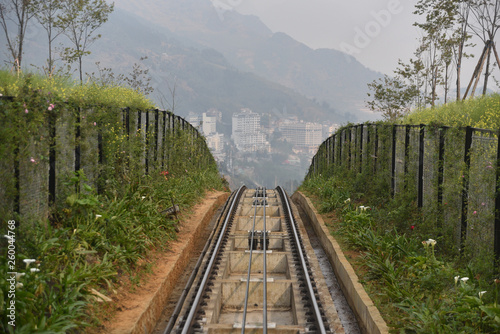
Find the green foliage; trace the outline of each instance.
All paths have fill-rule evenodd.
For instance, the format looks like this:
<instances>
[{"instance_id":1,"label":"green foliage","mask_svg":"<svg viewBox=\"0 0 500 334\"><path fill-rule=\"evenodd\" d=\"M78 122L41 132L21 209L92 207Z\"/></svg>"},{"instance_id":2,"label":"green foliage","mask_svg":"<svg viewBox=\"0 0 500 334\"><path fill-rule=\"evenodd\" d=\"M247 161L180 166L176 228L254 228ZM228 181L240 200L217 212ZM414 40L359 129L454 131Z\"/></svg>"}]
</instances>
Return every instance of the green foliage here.
<instances>
[{"instance_id":1,"label":"green foliage","mask_svg":"<svg viewBox=\"0 0 500 334\"><path fill-rule=\"evenodd\" d=\"M431 108L415 111L408 115L403 119L403 123L410 124L431 124L451 126L457 127L462 126L470 126L480 128L497 130L500 129L500 94L489 95L457 102L450 103L435 108Z\"/></svg>"},{"instance_id":2,"label":"green foliage","mask_svg":"<svg viewBox=\"0 0 500 334\"><path fill-rule=\"evenodd\" d=\"M358 205L357 208L350 199L336 206L335 211L340 220L340 225L333 233L348 247L361 253L361 257L357 261L357 265L363 268L360 279L367 284L373 298L394 333L497 333L500 327L500 309L499 302L500 280L476 271L472 268L460 269L458 262L448 260L440 254L443 250L439 241L422 238L426 233L416 228L408 228L403 232L400 228L387 229L386 224L380 222L380 217L390 214L385 207L373 208ZM319 194L318 179L306 181L301 189Z\"/></svg>"},{"instance_id":3,"label":"green foliage","mask_svg":"<svg viewBox=\"0 0 500 334\"><path fill-rule=\"evenodd\" d=\"M168 112L159 115L171 116L176 127L162 138L166 145L162 151L154 152L155 129L142 127L137 131L137 109L147 110L153 107L147 99L134 90L116 86L109 87L93 84L72 86L65 78L49 78L33 75L15 76L0 70L0 92L13 98L0 98L0 168L2 187L2 217L23 222L16 230L16 266L14 271L24 275L18 277L16 283L16 333L62 333L96 324L89 309L96 301L90 289L108 292L123 275L140 270L139 259L145 259L152 249L166 249L177 234L178 222L162 213L175 202L185 212L204 195L205 191L224 187L214 162L203 139L189 127L182 129L178 119ZM48 219L23 215L13 217L11 201L17 194L12 162L18 162L21 169L47 175L49 146L55 151L57 159L57 194ZM10 285L6 256L0 256L0 332L13 333L6 310ZM80 144L82 152L88 155L82 169L74 174L72 168L64 170L65 159L74 162L73 152L76 144ZM47 124L55 119L58 127L68 125L53 139L47 139ZM122 110L129 106L131 127L130 135L123 131ZM91 147L95 144L98 131L102 137L101 164ZM76 124L81 128L81 138L70 140ZM8 239L0 238L0 252L6 255ZM144 171L144 159L147 155L150 160L148 174ZM37 261L29 265L22 263L25 258ZM74 121L77 109L81 111L78 123ZM28 179L19 181L29 184L30 173L24 173ZM39 197L47 198L46 192L39 190ZM2 227L5 231L6 221L2 220ZM139 275L132 279L137 283Z\"/></svg>"},{"instance_id":4,"label":"green foliage","mask_svg":"<svg viewBox=\"0 0 500 334\"><path fill-rule=\"evenodd\" d=\"M370 110L377 112L381 112L384 119L391 121L395 121L408 113L414 101L420 93L418 87L414 85L408 85L402 79L397 77L393 78L387 75L385 75L383 79L374 80L372 83L368 84L369 89L373 91L373 93L368 93L368 97L373 95L373 100L367 102L367 105Z\"/></svg>"},{"instance_id":5,"label":"green foliage","mask_svg":"<svg viewBox=\"0 0 500 334\"><path fill-rule=\"evenodd\" d=\"M62 14L60 18L62 24L65 28L64 33L72 43L72 47L66 47L62 54L62 58L69 64L74 62L78 62L81 83L83 81L82 58L90 53L88 49L101 35L99 34L95 35L95 31L108 20L109 15L114 11L114 4L108 5L105 0L76 0L74 1L67 1L62 3Z\"/></svg>"}]
</instances>

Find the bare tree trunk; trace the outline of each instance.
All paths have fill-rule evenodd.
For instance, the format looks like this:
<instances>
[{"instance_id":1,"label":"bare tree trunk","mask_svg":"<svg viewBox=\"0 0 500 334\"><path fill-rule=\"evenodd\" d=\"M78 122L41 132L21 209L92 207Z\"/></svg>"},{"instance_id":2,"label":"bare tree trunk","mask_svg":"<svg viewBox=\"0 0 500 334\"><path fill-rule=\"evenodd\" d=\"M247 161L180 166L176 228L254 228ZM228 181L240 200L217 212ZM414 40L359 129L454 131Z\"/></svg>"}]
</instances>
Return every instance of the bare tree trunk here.
<instances>
[{"instance_id":1,"label":"bare tree trunk","mask_svg":"<svg viewBox=\"0 0 500 334\"><path fill-rule=\"evenodd\" d=\"M457 70L456 89L457 89L456 96L456 100L459 101L460 101L461 97L461 66L463 54L463 43L461 43L459 47L459 50L457 64Z\"/></svg>"},{"instance_id":2,"label":"bare tree trunk","mask_svg":"<svg viewBox=\"0 0 500 334\"><path fill-rule=\"evenodd\" d=\"M489 73L491 57L491 47L492 41L488 41L488 50L486 67L484 83L482 96L486 95L487 90L488 80L490 73Z\"/></svg>"}]
</instances>

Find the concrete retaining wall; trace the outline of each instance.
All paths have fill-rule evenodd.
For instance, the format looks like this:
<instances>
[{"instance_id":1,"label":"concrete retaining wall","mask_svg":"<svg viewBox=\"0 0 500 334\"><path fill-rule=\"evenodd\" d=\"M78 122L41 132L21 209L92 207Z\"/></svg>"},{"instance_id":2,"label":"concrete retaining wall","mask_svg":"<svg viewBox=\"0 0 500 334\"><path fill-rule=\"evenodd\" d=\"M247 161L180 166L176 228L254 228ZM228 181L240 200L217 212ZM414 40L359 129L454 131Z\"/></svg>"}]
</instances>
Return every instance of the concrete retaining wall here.
<instances>
[{"instance_id":1,"label":"concrete retaining wall","mask_svg":"<svg viewBox=\"0 0 500 334\"><path fill-rule=\"evenodd\" d=\"M374 334L382 334L389 333L387 325L381 316L379 311L375 306L363 287L359 282L358 278L349 262L348 262L336 240L330 235L329 231L320 215L317 212L310 200L300 192L295 192L291 199L299 206L303 208L307 215L335 272L340 285L349 304L353 310L359 322L359 325L363 333Z\"/></svg>"}]
</instances>

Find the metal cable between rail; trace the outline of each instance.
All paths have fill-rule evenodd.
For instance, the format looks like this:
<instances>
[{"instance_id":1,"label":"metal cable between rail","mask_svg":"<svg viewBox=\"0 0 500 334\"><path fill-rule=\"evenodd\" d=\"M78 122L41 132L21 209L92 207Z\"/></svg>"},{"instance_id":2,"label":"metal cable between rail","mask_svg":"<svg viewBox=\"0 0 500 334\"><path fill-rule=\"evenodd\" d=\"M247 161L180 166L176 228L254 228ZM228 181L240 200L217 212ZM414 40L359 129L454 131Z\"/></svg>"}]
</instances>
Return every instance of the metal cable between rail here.
<instances>
[{"instance_id":1,"label":"metal cable between rail","mask_svg":"<svg viewBox=\"0 0 500 334\"><path fill-rule=\"evenodd\" d=\"M267 268L266 264L267 260L267 240L266 217L266 209L267 201L266 188L263 188L263 240L263 297L263 334L267 334Z\"/></svg>"},{"instance_id":2,"label":"metal cable between rail","mask_svg":"<svg viewBox=\"0 0 500 334\"><path fill-rule=\"evenodd\" d=\"M255 205L253 224L251 232L251 240L249 250L249 260L247 276L246 292L245 294L244 309L242 321L242 325L241 334L244 334L245 330L246 318L248 308L249 288L250 283L251 267L252 258L254 241L255 231L256 220L257 210L257 203L256 205L254 201L254 207Z\"/></svg>"}]
</instances>

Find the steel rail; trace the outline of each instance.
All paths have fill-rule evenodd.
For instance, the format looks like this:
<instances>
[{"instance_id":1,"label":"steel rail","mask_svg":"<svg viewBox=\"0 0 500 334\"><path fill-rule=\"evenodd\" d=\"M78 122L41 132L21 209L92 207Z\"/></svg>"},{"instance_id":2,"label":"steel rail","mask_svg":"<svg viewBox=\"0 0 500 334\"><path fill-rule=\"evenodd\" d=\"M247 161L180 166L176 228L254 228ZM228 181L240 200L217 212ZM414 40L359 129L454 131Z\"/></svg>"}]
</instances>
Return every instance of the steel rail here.
<instances>
[{"instance_id":1,"label":"steel rail","mask_svg":"<svg viewBox=\"0 0 500 334\"><path fill-rule=\"evenodd\" d=\"M249 260L247 276L246 292L245 294L244 309L242 321L242 325L241 334L244 334L245 330L246 322L246 318L248 307L249 290L251 271L251 266L253 250L254 242L255 230L257 211L257 205L254 199L254 207L255 205L253 224L251 232L251 240L249 250ZM256 195L258 195L257 192L256 190Z\"/></svg>"},{"instance_id":2,"label":"steel rail","mask_svg":"<svg viewBox=\"0 0 500 334\"><path fill-rule=\"evenodd\" d=\"M227 216L230 212L226 210L229 204L236 194L234 191L230 199L226 202L222 210L216 226L211 232L207 241L198 259L194 269L189 278L176 305L174 310L170 318L166 328L162 334L169 334L172 330L177 319L180 314L183 305L190 289L201 266L202 261L206 254L221 224L223 216L225 211Z\"/></svg>"},{"instance_id":3,"label":"steel rail","mask_svg":"<svg viewBox=\"0 0 500 334\"><path fill-rule=\"evenodd\" d=\"M215 247L207 268L203 276L200 286L193 303L193 307L191 308L182 331L181 334L187 334L192 323L196 311L202 295L205 289L205 286L209 276L210 276L212 269L214 263L218 253L228 225L234 213L234 207L236 203L238 203L241 196L242 191L247 187L241 186L234 197L227 215L225 220Z\"/></svg>"},{"instance_id":4,"label":"steel rail","mask_svg":"<svg viewBox=\"0 0 500 334\"><path fill-rule=\"evenodd\" d=\"M307 285L310 295L318 325L320 328L320 333L324 334L326 331L318 305L315 295L314 291L309 274L307 268L305 259L302 250L301 246L300 241L291 209L291 206L288 200L286 193L282 187L278 186L277 188L283 200L283 206L285 209L285 205L292 229L293 229L294 237L300 257L305 277L307 282Z\"/></svg>"},{"instance_id":5,"label":"steel rail","mask_svg":"<svg viewBox=\"0 0 500 334\"><path fill-rule=\"evenodd\" d=\"M267 260L267 241L266 218L266 210L267 200L266 189L264 186L263 191L263 240L263 297L263 334L267 334L267 268L266 264Z\"/></svg>"}]
</instances>

